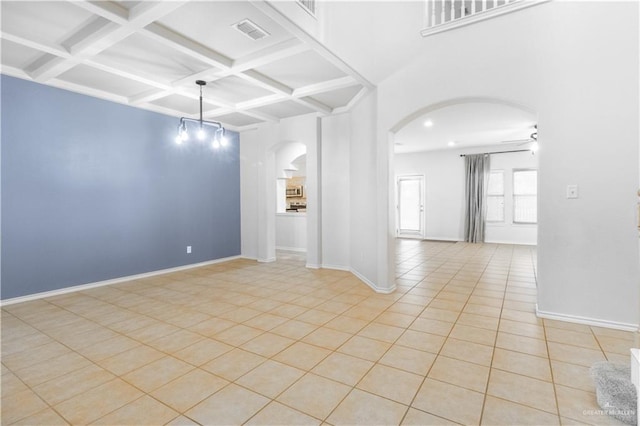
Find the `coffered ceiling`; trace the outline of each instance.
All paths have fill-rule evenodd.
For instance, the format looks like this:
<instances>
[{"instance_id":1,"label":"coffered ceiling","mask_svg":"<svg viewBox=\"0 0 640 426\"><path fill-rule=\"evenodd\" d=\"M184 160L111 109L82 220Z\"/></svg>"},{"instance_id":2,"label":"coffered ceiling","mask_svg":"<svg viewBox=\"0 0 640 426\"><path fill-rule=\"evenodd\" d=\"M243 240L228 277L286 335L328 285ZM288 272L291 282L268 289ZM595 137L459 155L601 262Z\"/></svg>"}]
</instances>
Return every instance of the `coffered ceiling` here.
<instances>
[{"instance_id":1,"label":"coffered ceiling","mask_svg":"<svg viewBox=\"0 0 640 426\"><path fill-rule=\"evenodd\" d=\"M276 122L282 118L313 112L327 114L348 109L372 84L269 4L263 0L223 1L3 1L1 5L1 57L2 73L174 116L196 117L199 113L197 79L205 80L204 97L204 118L221 122L237 130L263 122ZM234 26L247 19L269 34L255 41Z\"/></svg>"}]
</instances>

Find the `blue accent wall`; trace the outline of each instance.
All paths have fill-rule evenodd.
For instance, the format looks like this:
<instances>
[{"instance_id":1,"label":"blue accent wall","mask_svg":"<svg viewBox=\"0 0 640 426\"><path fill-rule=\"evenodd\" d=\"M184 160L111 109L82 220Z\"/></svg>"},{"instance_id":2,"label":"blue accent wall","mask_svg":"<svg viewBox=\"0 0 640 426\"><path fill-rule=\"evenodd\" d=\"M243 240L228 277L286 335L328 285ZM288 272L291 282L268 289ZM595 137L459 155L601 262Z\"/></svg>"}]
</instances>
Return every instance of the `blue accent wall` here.
<instances>
[{"instance_id":1,"label":"blue accent wall","mask_svg":"<svg viewBox=\"0 0 640 426\"><path fill-rule=\"evenodd\" d=\"M1 298L5 299L72 286L232 256L240 254L240 183L239 138L237 133L227 132L230 145L215 152L209 145L192 140L180 146L174 142L179 119L3 75L1 81ZM193 247L192 255L185 252L188 245Z\"/></svg>"}]
</instances>

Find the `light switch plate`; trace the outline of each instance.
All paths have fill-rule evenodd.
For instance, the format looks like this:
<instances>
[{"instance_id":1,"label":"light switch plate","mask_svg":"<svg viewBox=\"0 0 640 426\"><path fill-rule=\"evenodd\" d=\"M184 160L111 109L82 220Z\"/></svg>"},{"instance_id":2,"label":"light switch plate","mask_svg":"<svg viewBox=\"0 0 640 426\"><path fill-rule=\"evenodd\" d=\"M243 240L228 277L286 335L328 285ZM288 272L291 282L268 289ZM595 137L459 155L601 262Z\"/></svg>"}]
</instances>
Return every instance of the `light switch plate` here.
<instances>
[{"instance_id":1,"label":"light switch plate","mask_svg":"<svg viewBox=\"0 0 640 426\"><path fill-rule=\"evenodd\" d=\"M573 184L571 185L567 185L566 194L566 198L569 199L577 199L578 197L578 185Z\"/></svg>"}]
</instances>

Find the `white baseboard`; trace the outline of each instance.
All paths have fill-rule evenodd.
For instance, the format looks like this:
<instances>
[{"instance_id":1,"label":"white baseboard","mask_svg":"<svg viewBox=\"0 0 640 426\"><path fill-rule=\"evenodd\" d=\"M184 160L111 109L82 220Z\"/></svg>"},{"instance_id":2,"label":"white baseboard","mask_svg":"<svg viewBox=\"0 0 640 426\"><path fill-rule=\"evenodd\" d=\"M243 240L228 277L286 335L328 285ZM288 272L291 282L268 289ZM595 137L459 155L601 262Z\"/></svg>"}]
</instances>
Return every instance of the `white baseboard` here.
<instances>
[{"instance_id":1,"label":"white baseboard","mask_svg":"<svg viewBox=\"0 0 640 426\"><path fill-rule=\"evenodd\" d=\"M638 325L634 324L611 321L591 318L579 316L556 313L539 310L536 304L536 315L541 318L568 322L592 326L615 329L625 331L630 331L634 332L638 330Z\"/></svg>"},{"instance_id":2,"label":"white baseboard","mask_svg":"<svg viewBox=\"0 0 640 426\"><path fill-rule=\"evenodd\" d=\"M505 241L499 240L485 240L484 242L488 244L500 244L517 245L521 245L535 247L538 243L522 242Z\"/></svg>"},{"instance_id":3,"label":"white baseboard","mask_svg":"<svg viewBox=\"0 0 640 426\"><path fill-rule=\"evenodd\" d=\"M268 263L275 262L277 258L273 257L271 258L262 259L258 258L257 261L261 263Z\"/></svg>"},{"instance_id":4,"label":"white baseboard","mask_svg":"<svg viewBox=\"0 0 640 426\"><path fill-rule=\"evenodd\" d=\"M96 282L67 287L60 289L36 293L24 296L0 300L0 306L5 306L55 296L109 285L166 274L190 269L210 265L229 261L242 258L243 257L238 255L214 260L159 270L133 275Z\"/></svg>"},{"instance_id":5,"label":"white baseboard","mask_svg":"<svg viewBox=\"0 0 640 426\"><path fill-rule=\"evenodd\" d=\"M307 268L314 269L320 269L322 266L318 264L306 263L305 267Z\"/></svg>"},{"instance_id":6,"label":"white baseboard","mask_svg":"<svg viewBox=\"0 0 640 426\"><path fill-rule=\"evenodd\" d=\"M322 266L321 267L325 269L337 270L342 271L351 272L351 270L350 268L346 266L332 265L326 264L322 264Z\"/></svg>"},{"instance_id":7,"label":"white baseboard","mask_svg":"<svg viewBox=\"0 0 640 426\"><path fill-rule=\"evenodd\" d=\"M428 237L423 238L423 241L429 241L448 242L454 243L458 242L462 242L465 240L459 239L442 238L436 237L430 237L426 236Z\"/></svg>"},{"instance_id":8,"label":"white baseboard","mask_svg":"<svg viewBox=\"0 0 640 426\"><path fill-rule=\"evenodd\" d=\"M353 274L371 288L377 293L384 294L388 294L393 293L396 289L396 287L395 282L392 288L388 289L381 289L378 287L372 282L354 269L350 269L350 272Z\"/></svg>"},{"instance_id":9,"label":"white baseboard","mask_svg":"<svg viewBox=\"0 0 640 426\"><path fill-rule=\"evenodd\" d=\"M280 250L287 251L295 252L306 253L306 248L291 247L275 246L276 250Z\"/></svg>"}]
</instances>

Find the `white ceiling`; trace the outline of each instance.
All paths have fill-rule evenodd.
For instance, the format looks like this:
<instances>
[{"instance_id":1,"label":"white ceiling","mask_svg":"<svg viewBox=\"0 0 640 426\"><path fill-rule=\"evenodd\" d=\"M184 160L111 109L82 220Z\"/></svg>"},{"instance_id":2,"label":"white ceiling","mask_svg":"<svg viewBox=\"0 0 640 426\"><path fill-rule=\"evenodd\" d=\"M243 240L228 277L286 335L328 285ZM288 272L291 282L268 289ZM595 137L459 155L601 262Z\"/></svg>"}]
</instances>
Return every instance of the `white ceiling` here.
<instances>
[{"instance_id":1,"label":"white ceiling","mask_svg":"<svg viewBox=\"0 0 640 426\"><path fill-rule=\"evenodd\" d=\"M1 57L2 73L170 115L194 117L198 114L198 89L194 80L201 79L207 81L204 93L204 116L238 130L246 126L311 112L329 114L348 109L371 84L325 48L301 31L293 31L287 20L262 13L264 0L242 1L4 1L0 2L1 12ZM268 37L255 41L231 26L248 18L268 32Z\"/></svg>"},{"instance_id":2,"label":"white ceiling","mask_svg":"<svg viewBox=\"0 0 640 426\"><path fill-rule=\"evenodd\" d=\"M396 153L407 153L493 145L504 143L520 144L529 140L536 123L536 117L532 114L521 109L498 103L476 102L469 102L444 107L424 114L409 123L396 133L394 140ZM432 126L424 126L427 121L431 122Z\"/></svg>"}]
</instances>

